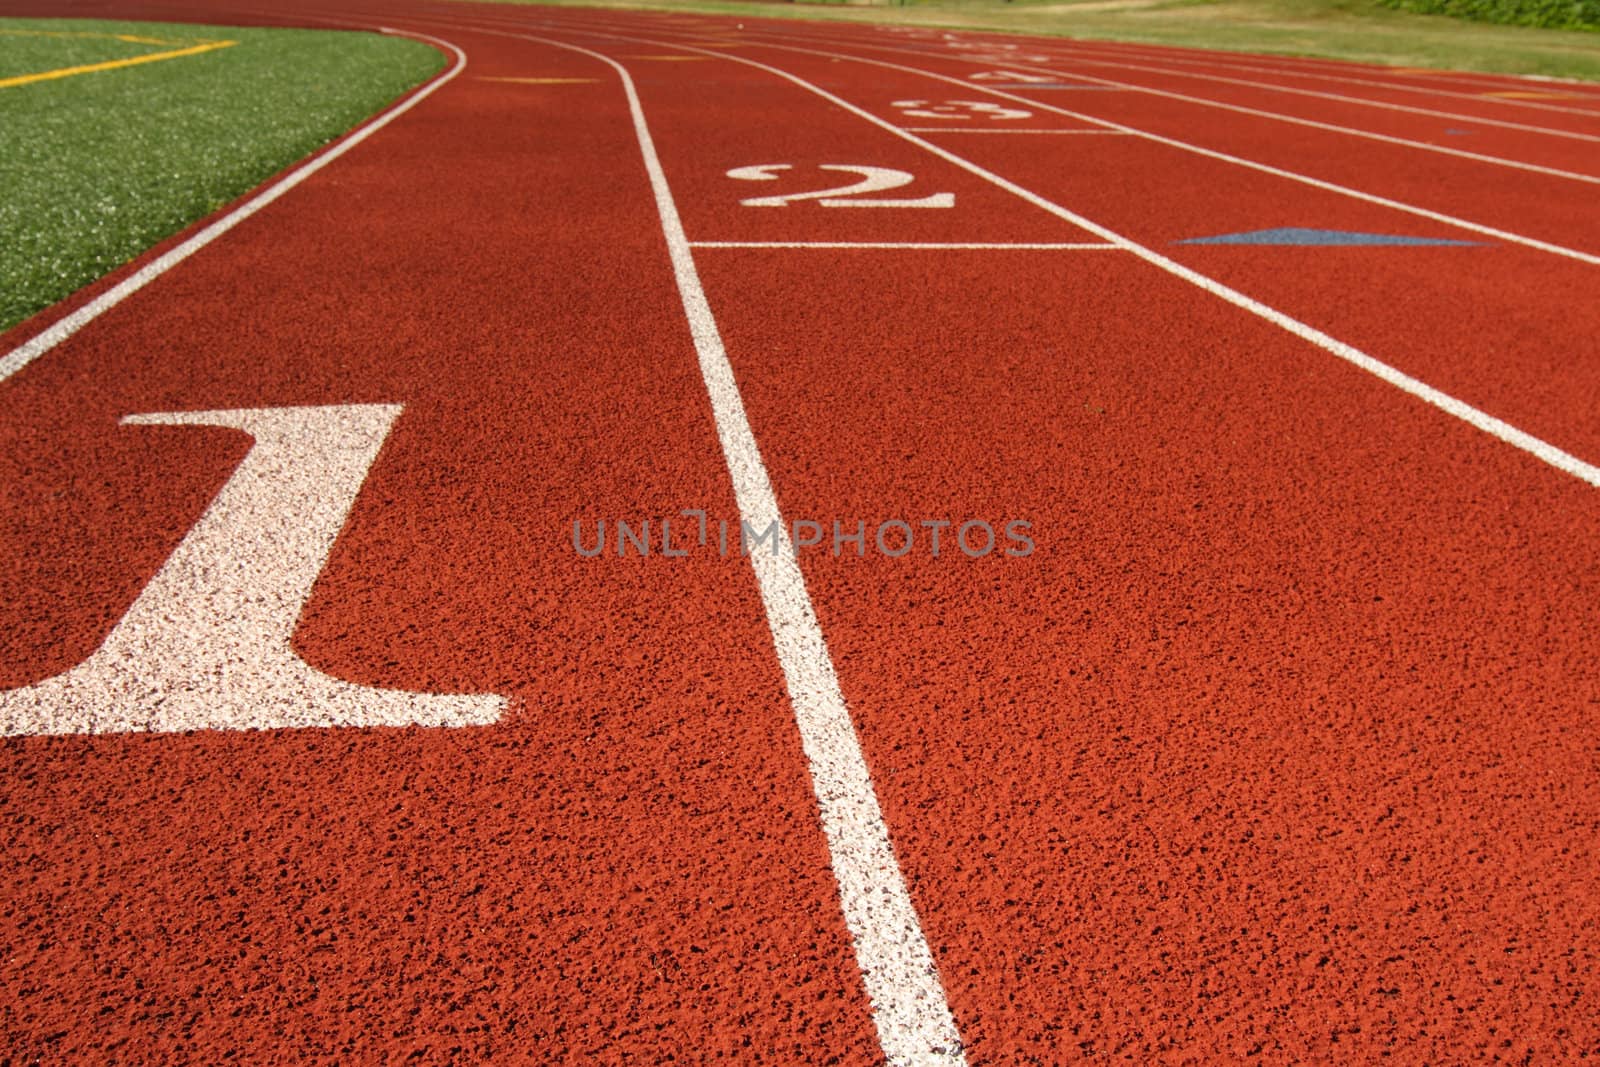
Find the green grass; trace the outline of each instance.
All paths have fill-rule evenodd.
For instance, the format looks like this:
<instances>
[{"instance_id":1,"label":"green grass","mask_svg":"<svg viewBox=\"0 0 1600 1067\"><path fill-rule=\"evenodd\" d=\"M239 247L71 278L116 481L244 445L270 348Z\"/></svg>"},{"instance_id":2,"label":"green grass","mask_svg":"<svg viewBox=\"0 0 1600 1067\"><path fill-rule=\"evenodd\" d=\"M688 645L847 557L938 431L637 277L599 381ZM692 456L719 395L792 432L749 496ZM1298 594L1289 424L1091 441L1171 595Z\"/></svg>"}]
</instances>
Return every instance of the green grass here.
<instances>
[{"instance_id":1,"label":"green grass","mask_svg":"<svg viewBox=\"0 0 1600 1067\"><path fill-rule=\"evenodd\" d=\"M136 56L179 46L176 37L125 39L130 35L119 35L103 31L51 30L32 28L43 24L30 22L25 26L18 20L0 20L0 80L39 72ZM176 42L168 47L142 42L159 40Z\"/></svg>"},{"instance_id":2,"label":"green grass","mask_svg":"<svg viewBox=\"0 0 1600 1067\"><path fill-rule=\"evenodd\" d=\"M904 6L845 6L811 3L767 4L722 0L541 0L552 5L693 11L751 17L817 19L1127 41L1285 55L1328 57L1403 66L1538 75L1600 81L1600 39L1595 33L1483 24L1443 16L1396 11L1375 0L1015 0L911 0Z\"/></svg>"},{"instance_id":3,"label":"green grass","mask_svg":"<svg viewBox=\"0 0 1600 1067\"><path fill-rule=\"evenodd\" d=\"M218 39L237 41L232 47L158 62L0 88L0 125L7 148L0 156L0 329L9 327L126 262L157 242L228 202L342 133L440 69L446 60L435 50L417 42L371 34L67 20L0 19L0 79L164 51ZM118 34L152 38L169 44L138 43L111 39Z\"/></svg>"},{"instance_id":4,"label":"green grass","mask_svg":"<svg viewBox=\"0 0 1600 1067\"><path fill-rule=\"evenodd\" d=\"M1387 7L1427 14L1440 14L1486 22L1560 29L1587 29L1600 30L1600 0L1379 0Z\"/></svg>"}]
</instances>

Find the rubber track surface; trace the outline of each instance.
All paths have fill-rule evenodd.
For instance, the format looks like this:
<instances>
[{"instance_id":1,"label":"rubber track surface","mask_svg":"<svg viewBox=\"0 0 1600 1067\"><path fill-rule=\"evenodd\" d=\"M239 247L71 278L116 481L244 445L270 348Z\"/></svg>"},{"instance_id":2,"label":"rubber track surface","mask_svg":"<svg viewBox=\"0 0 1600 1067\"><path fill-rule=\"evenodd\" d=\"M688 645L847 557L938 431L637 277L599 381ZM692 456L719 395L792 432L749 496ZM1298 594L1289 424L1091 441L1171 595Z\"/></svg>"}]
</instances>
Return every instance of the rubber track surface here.
<instances>
[{"instance_id":1,"label":"rubber track surface","mask_svg":"<svg viewBox=\"0 0 1600 1067\"><path fill-rule=\"evenodd\" d=\"M622 82L596 51L628 69L784 518L867 528L866 551L802 548L798 562L912 903L963 1047L904 1062L1574 1062L1599 1055L1600 671L1594 652L1600 488L1341 358L1314 338L1331 337L1585 464L1600 463L1596 189L1600 88L1265 57L747 19L460 4L290 6L125 2L36 6L6 0L4 13L402 30L459 46L467 66L425 101L0 384L0 690L34 686L89 659L211 505L253 444L238 429L123 424L128 414L351 404L403 405L293 628L293 652L323 675L381 689L505 697L493 725L38 734L0 739L0 1040L16 1062L883 1062L891 1009L866 994L868 954L847 922L782 659L750 561L715 551L716 523L741 517ZM884 198L953 197L953 208L743 207L741 200L855 181L831 165L894 169L911 178ZM1031 555L933 553L921 520L1030 522ZM1284 227L1461 242L1425 246L1183 243ZM584 558L571 539L648 517L657 551ZM0 338L7 353L184 239ZM913 552L880 554L872 531L896 518L917 528ZM1426 150L1429 143L1575 174L1566 177ZM681 559L659 553L660 518L691 548ZM696 546L686 508L709 515L712 545ZM1223 294L1239 293L1297 324L1292 331Z\"/></svg>"}]
</instances>

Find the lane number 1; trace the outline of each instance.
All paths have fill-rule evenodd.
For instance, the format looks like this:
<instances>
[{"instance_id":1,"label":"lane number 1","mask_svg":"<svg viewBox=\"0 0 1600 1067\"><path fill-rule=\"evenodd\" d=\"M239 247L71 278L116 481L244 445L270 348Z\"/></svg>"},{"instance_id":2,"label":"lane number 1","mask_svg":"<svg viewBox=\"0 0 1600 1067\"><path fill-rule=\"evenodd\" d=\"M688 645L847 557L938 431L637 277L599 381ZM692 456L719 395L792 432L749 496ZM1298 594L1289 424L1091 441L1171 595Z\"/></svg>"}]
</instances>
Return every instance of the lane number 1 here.
<instances>
[{"instance_id":1,"label":"lane number 1","mask_svg":"<svg viewBox=\"0 0 1600 1067\"><path fill-rule=\"evenodd\" d=\"M80 665L36 684L0 692L0 735L22 735L304 727L457 726L493 724L507 705L501 696L417 693L362 685L330 677L303 661L291 648L292 634L312 587L401 406L356 403L351 405L134 415L124 424L222 426L251 433L255 444L204 513L95 652Z\"/></svg>"}]
</instances>

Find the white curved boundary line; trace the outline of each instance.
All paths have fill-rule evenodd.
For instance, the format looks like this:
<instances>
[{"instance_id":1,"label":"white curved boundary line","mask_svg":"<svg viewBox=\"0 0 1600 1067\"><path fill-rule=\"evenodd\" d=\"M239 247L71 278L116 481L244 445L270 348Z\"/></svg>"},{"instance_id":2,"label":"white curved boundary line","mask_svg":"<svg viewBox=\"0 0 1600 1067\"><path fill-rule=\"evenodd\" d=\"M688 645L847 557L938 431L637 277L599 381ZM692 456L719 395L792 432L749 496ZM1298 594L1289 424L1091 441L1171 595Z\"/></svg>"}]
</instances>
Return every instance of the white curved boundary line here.
<instances>
[{"instance_id":1,"label":"white curved boundary line","mask_svg":"<svg viewBox=\"0 0 1600 1067\"><path fill-rule=\"evenodd\" d=\"M1076 80L1174 100L1199 106L1218 109L1437 154L1589 184L1600 184L1600 176L1577 172L1434 144L1368 130L1226 102L1209 98L1081 73L1069 73L1039 64L1015 64L1014 69ZM994 59L966 61L994 63Z\"/></svg>"},{"instance_id":2,"label":"white curved boundary line","mask_svg":"<svg viewBox=\"0 0 1600 1067\"><path fill-rule=\"evenodd\" d=\"M933 71L851 53L768 41L764 45L775 49L849 61L909 73L1100 127L1104 132L1116 132L1372 204L1577 261L1600 266L1600 255L1556 244L1390 198L1161 135L1127 125ZM832 46L902 54L924 59L939 58L926 53L888 46L848 42ZM1025 65L969 60L998 68L1026 70ZM615 36L579 26L571 31L592 35ZM659 45L682 48L693 48L684 42L653 42ZM815 44L825 44L829 41L803 37ZM909 127L898 127L907 132L917 132ZM523 28L520 24L495 23ZM721 58L736 58L720 53ZM779 41L788 39L778 34Z\"/></svg>"},{"instance_id":3,"label":"white curved boundary line","mask_svg":"<svg viewBox=\"0 0 1600 1067\"><path fill-rule=\"evenodd\" d=\"M869 999L881 1047L891 1067L959 1067L966 1063L962 1042L929 947L897 861L866 762L767 471L745 411L738 385L698 273L691 249L629 71L614 59L580 46L533 35L478 29L482 33L516 38L576 52L604 62L619 75L659 215L667 249L743 523L751 530L775 529L777 542L771 555L754 546L749 554L800 734L846 922Z\"/></svg>"},{"instance_id":4,"label":"white curved boundary line","mask_svg":"<svg viewBox=\"0 0 1600 1067\"><path fill-rule=\"evenodd\" d=\"M78 332L85 326L239 224L248 219L421 102L460 73L467 65L466 53L451 43L428 35L380 27L382 33L425 41L448 51L456 57L454 65L395 106L359 127L173 248L165 252L110 289L0 357L0 383L4 381Z\"/></svg>"},{"instance_id":5,"label":"white curved boundary line","mask_svg":"<svg viewBox=\"0 0 1600 1067\"><path fill-rule=\"evenodd\" d=\"M1436 84L1420 85L1358 77L1357 73L1391 73L1395 68L1380 71L1351 67L1344 73L1333 73L1337 68L1315 70L1286 62L1273 65L1261 61L1289 61L1291 57L1270 54L1254 55L1231 53L1236 59L1214 54L1209 58L1176 57L1135 50L1128 51L1105 50L1103 54L1125 56L1129 55L1146 60L1224 70L1251 72L1375 87L1387 91L1405 92L1432 97L1446 97L1503 107L1512 107L1595 118L1600 116L1593 108L1569 107L1537 101L1497 98L1442 88ZM1520 81L1538 84L1549 82L1592 88L1595 83L1535 75L1501 75L1508 81L1496 82L1461 76L1470 73L1441 69L1429 72L1435 81L1447 81L1456 84L1492 86L1504 90L1516 90ZM1100 47L1123 42L1089 41L1079 39L1073 46L1101 55ZM1070 50L1059 53L1064 60L1078 54Z\"/></svg>"},{"instance_id":6,"label":"white curved boundary line","mask_svg":"<svg viewBox=\"0 0 1600 1067\"><path fill-rule=\"evenodd\" d=\"M902 128L787 71L748 58L684 44L577 29L568 32L677 49L713 57L757 69L787 81L1058 218L1076 226L1233 305L1271 323L1437 409L1444 412L1525 453L1592 486L1600 488L1600 468L1286 314L1184 265ZM945 76L838 53L839 57L945 80ZM539 40L507 31L499 35ZM479 27L476 32L498 33ZM1008 99L1010 94L989 90Z\"/></svg>"},{"instance_id":7,"label":"white curved boundary line","mask_svg":"<svg viewBox=\"0 0 1600 1067\"><path fill-rule=\"evenodd\" d=\"M1491 126L1553 137L1600 143L1600 135L1596 135L1493 118L1439 110L1367 98L1216 74L1174 69L1146 64L1091 58L1075 55L1068 61L1102 67L1153 73L1164 77L1187 78L1260 89L1318 99L1453 120L1484 126Z\"/></svg>"}]
</instances>

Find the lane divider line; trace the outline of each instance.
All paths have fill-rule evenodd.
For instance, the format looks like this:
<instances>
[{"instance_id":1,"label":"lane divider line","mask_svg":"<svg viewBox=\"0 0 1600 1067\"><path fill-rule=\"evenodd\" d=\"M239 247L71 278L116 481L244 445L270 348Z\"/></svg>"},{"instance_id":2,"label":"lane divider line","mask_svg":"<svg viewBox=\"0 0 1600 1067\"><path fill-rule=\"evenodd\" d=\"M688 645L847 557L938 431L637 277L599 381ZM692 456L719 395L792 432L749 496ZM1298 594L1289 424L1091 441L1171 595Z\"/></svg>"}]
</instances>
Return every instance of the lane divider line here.
<instances>
[{"instance_id":1,"label":"lane divider line","mask_svg":"<svg viewBox=\"0 0 1600 1067\"><path fill-rule=\"evenodd\" d=\"M876 46L883 50L904 53L927 59L952 59L984 66L1002 66L1016 71L1074 80L1085 87L1096 87L1135 92L1168 98L1184 102L1396 145L1585 183L1600 184L1600 176L1565 170L1498 156L1494 156L1296 116L1080 73L1065 73L1048 65L1015 63L991 56L949 55L922 50ZM1524 127L1538 132L1563 133L1536 127ZM1018 86L1019 90L1028 92L1029 86ZM1470 120L1488 123L1493 120ZM1173 76L1186 76L1173 71Z\"/></svg>"},{"instance_id":2,"label":"lane divider line","mask_svg":"<svg viewBox=\"0 0 1600 1067\"><path fill-rule=\"evenodd\" d=\"M456 64L407 98L361 126L167 252L159 256L110 289L0 357L0 382L3 382L169 270L266 207L408 111L456 77L467 66L466 54L454 45L429 35L382 28L381 32L423 40L454 54Z\"/></svg>"},{"instance_id":3,"label":"lane divider line","mask_svg":"<svg viewBox=\"0 0 1600 1067\"><path fill-rule=\"evenodd\" d=\"M1102 127L1174 148L1376 205L1592 265L1600 265L1600 256L1472 221L1245 158L1168 137L959 78L880 59L770 41L764 40L762 47L853 62L908 73ZM926 52L892 46L850 42L843 46L929 58L953 58L981 64L989 61L957 56L929 56ZM604 37L612 35L596 30L575 28L575 32ZM804 36L798 39L828 43L818 37ZM688 48L693 46L675 42L656 42Z\"/></svg>"},{"instance_id":4,"label":"lane divider line","mask_svg":"<svg viewBox=\"0 0 1600 1067\"><path fill-rule=\"evenodd\" d=\"M630 74L616 60L578 46L524 34L504 34L584 54L608 64L621 78L648 177L742 520L758 531L772 526L779 536L776 553L752 552L750 556L797 722L841 899L883 1050L890 1065L964 1065L960 1036L898 864L860 745L754 435L727 355Z\"/></svg>"},{"instance_id":5,"label":"lane divider line","mask_svg":"<svg viewBox=\"0 0 1600 1067\"><path fill-rule=\"evenodd\" d=\"M1171 54L1149 55L1151 49L1160 47L1121 46L1123 42L1076 40L1069 46L1041 41L1030 42L1028 51L1049 57L1051 61L1071 62L1112 57L1122 60L1134 58L1161 63L1309 78L1374 86L1387 90L1403 91L1433 96L1448 96L1481 103L1484 99L1484 93L1451 92L1434 84L1419 86L1319 73L1292 66L1267 67L1232 62L1242 56L1231 56L1228 63L1215 54L1199 60L1180 58ZM1388 73L1420 75L1462 82L1469 72L1429 69L1388 68ZM1478 77L1509 79L1523 83L1551 81L1583 88L1593 83L1532 75L1486 75ZM1538 108L1542 110L1595 117L1600 113L1591 108L1566 108L1554 105L1524 104L1517 101L1496 101ZM807 25L807 32L791 36L820 42L828 40L826 30ZM1249 58L1261 61L1281 60L1292 63L1289 56L1256 55ZM916 54L929 57L953 57L950 52L918 50ZM1003 63L1003 54L991 51L986 54L998 64ZM1374 102L1365 97L1338 97L1336 93L1327 95L1359 102ZM1563 132L1543 127L1528 127L1562 136ZM1338 70L1340 61L1333 61L1327 67ZM1596 100L1600 98L1590 95L1573 98Z\"/></svg>"},{"instance_id":6,"label":"lane divider line","mask_svg":"<svg viewBox=\"0 0 1600 1067\"><path fill-rule=\"evenodd\" d=\"M1393 111L1415 114L1562 138L1594 142L1600 142L1600 135L1596 135L1481 116L1470 115L1303 88L1279 85L1248 79L1180 70L1129 62L1090 58L1082 55L1061 58L1068 62L1086 63L1094 66L1146 72L1169 77L1198 79L1344 103L1350 103Z\"/></svg>"},{"instance_id":7,"label":"lane divider line","mask_svg":"<svg viewBox=\"0 0 1600 1067\"><path fill-rule=\"evenodd\" d=\"M823 249L926 250L1122 250L1120 245L1100 242L1050 243L928 243L906 242L789 242L733 241L690 241L690 248L733 249Z\"/></svg>"},{"instance_id":8,"label":"lane divider line","mask_svg":"<svg viewBox=\"0 0 1600 1067\"><path fill-rule=\"evenodd\" d=\"M909 134L865 110L791 74L741 57L726 57L734 61L760 67L818 95L832 103L1021 198L1044 211L1101 237L1158 267L1325 350L1414 397L1593 486L1600 487L1600 468L1403 372L1315 328L1177 262L913 134Z\"/></svg>"},{"instance_id":9,"label":"lane divider line","mask_svg":"<svg viewBox=\"0 0 1600 1067\"><path fill-rule=\"evenodd\" d=\"M1088 122L1183 151L1217 160L1440 223L1581 262L1600 266L1600 255L1559 245L1403 202L1161 135L958 78L883 60L792 45L768 44L771 48L830 58L839 58L920 76L1080 121ZM904 52L908 50L884 46L862 45L877 51Z\"/></svg>"},{"instance_id":10,"label":"lane divider line","mask_svg":"<svg viewBox=\"0 0 1600 1067\"><path fill-rule=\"evenodd\" d=\"M729 55L718 57L764 71L789 82L882 129L1014 195L1053 216L1066 221L1128 251L1151 264L1269 322L1426 403L1535 458L1590 485L1600 488L1600 468L1395 368L1319 330L1076 213L970 161L901 128L789 72L747 58ZM675 45L693 51L705 51L688 45ZM597 36L616 36L579 30Z\"/></svg>"},{"instance_id":11,"label":"lane divider line","mask_svg":"<svg viewBox=\"0 0 1600 1067\"><path fill-rule=\"evenodd\" d=\"M1166 55L1151 56L1145 49L1120 50L1110 47L1114 42L1095 42L1093 48L1080 40L1073 49L1063 51L1047 48L1041 50L1048 54L1052 53L1068 63L1083 55L1130 55L1167 64L1177 64L1204 68L1258 73L1281 77L1300 78L1374 87L1386 91L1405 92L1432 97L1447 97L1482 103L1482 94L1449 90L1436 85L1417 86L1396 81L1383 81L1355 76L1351 71L1371 72L1366 68L1349 68L1346 73L1335 74L1322 70L1316 71L1286 64L1271 66L1239 62L1232 56L1227 61L1218 56L1195 59ZM1596 117L1596 110L1510 101L1511 105L1558 113ZM1436 69L1422 71L1414 70L1409 73L1452 76L1461 73ZM1409 72L1402 68L1388 68L1388 73L1401 75ZM1256 60L1284 59L1288 57L1254 56Z\"/></svg>"},{"instance_id":12,"label":"lane divider line","mask_svg":"<svg viewBox=\"0 0 1600 1067\"><path fill-rule=\"evenodd\" d=\"M1438 154L1453 156L1476 162L1591 184L1600 184L1600 176L1576 172L1379 133L1371 131L1214 100L1206 98L1083 74L1064 74L1042 65L1020 66L1016 69L1034 73L1047 73L1060 77L1068 77L1106 86L1175 100L1204 107L1208 107Z\"/></svg>"}]
</instances>

